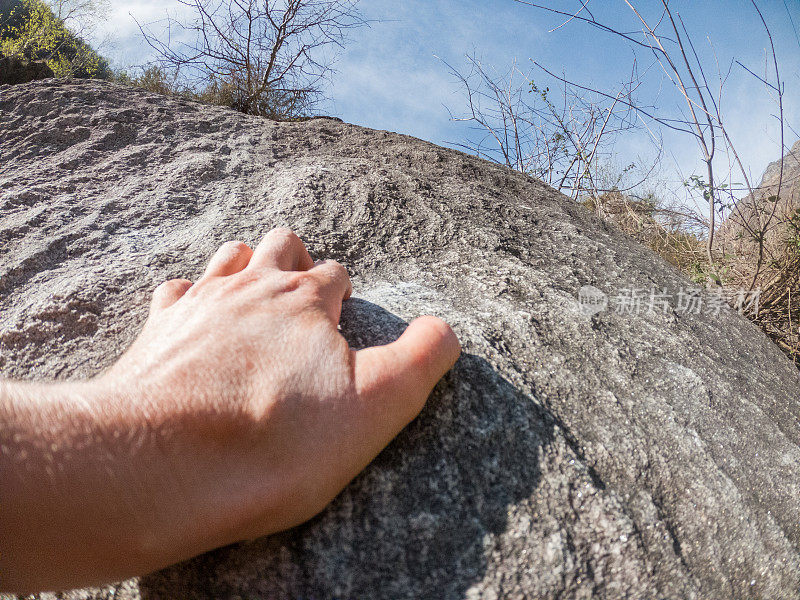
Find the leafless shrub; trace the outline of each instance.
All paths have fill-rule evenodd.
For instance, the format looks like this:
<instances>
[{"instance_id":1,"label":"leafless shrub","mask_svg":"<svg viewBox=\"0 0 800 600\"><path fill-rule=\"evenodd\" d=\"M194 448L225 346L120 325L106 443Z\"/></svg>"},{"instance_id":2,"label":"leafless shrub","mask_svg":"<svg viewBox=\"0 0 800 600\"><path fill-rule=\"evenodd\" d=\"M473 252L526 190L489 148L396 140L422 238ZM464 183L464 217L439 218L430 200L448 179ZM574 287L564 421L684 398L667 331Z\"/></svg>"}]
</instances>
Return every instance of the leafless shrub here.
<instances>
[{"instance_id":1,"label":"leafless shrub","mask_svg":"<svg viewBox=\"0 0 800 600\"><path fill-rule=\"evenodd\" d=\"M214 95L217 102L227 102L241 112L277 118L301 116L311 110L320 98L325 80L330 74L335 51L343 46L349 30L364 24L354 0L177 0L191 18L167 17L164 21L139 26L146 41L157 53L157 63L166 73L174 73L186 87L198 94Z\"/></svg>"},{"instance_id":2,"label":"leafless shrub","mask_svg":"<svg viewBox=\"0 0 800 600\"><path fill-rule=\"evenodd\" d=\"M611 158L615 142L622 134L641 128L631 107L637 86L634 65L630 79L621 86L615 97L608 100L595 94L577 93L573 87L562 82L557 90L537 83L514 63L505 74L484 65L476 56L468 56L469 71L464 73L445 63L462 86L467 104L465 114L451 115L454 121L470 122L482 138L476 143L460 143L462 147L479 155L541 179L574 198L591 197L614 190L628 190L642 182L643 178L629 185L625 178L637 167L630 164L612 177L604 166Z\"/></svg>"},{"instance_id":3,"label":"leafless shrub","mask_svg":"<svg viewBox=\"0 0 800 600\"><path fill-rule=\"evenodd\" d=\"M694 176L688 183L707 202L707 259L710 265L715 262L714 243L719 217L736 217L747 233L757 244L757 256L750 284L751 289L758 279L764 256L764 239L767 231L775 225L776 211L749 210L750 218L745 217L743 203L735 200L735 193L747 192L748 197L756 197L749 174L736 149L727 126L722 108L724 87L735 65L747 70L774 96L778 110L780 133L779 156L784 156L786 150L784 130L783 87L771 32L756 1L750 2L769 43L769 55L773 70L762 78L734 59L724 70L718 62L715 54L711 64L702 60L679 12L672 9L668 0L661 0L659 9L653 17L647 17L639 5L631 0L623 0L635 18L640 31L636 32L596 20L589 8L589 0L582 0L580 10L569 12L528 0L516 0L521 3L566 17L565 25L571 21L581 22L625 40L651 56L683 104L685 109L676 114L667 114L632 102L630 108L655 125L690 136L695 140L706 171L705 177ZM557 75L538 63L534 63L551 76L582 90L611 98L613 94L577 84ZM718 162L721 146L731 166L723 178L719 177ZM734 184L734 172L744 180L744 188ZM707 73L717 73L713 86Z\"/></svg>"}]
</instances>

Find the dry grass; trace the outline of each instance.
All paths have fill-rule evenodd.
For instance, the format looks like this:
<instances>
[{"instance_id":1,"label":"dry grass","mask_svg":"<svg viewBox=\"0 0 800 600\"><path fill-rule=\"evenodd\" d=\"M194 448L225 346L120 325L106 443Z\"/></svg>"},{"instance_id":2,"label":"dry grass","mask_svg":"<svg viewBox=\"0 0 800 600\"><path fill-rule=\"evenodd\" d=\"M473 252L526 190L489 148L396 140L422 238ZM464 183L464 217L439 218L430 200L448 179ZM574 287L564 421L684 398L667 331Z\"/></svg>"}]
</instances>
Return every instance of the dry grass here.
<instances>
[{"instance_id":1,"label":"dry grass","mask_svg":"<svg viewBox=\"0 0 800 600\"><path fill-rule=\"evenodd\" d=\"M747 246L739 246L737 254L725 254L717 258L714 265L709 265L705 250L705 239L690 232L693 215L670 209L660 208L655 200L644 201L628 198L616 191L584 200L582 204L641 243L652 249L689 276L693 281L711 286L721 286L730 298L736 298L739 290L758 290L758 303L742 309L744 315L759 326L800 369L800 235L790 234L786 236L777 258L762 266L760 273L754 282L755 262L755 250L748 251Z\"/></svg>"},{"instance_id":2,"label":"dry grass","mask_svg":"<svg viewBox=\"0 0 800 600\"><path fill-rule=\"evenodd\" d=\"M767 267L757 283L760 293L758 311L745 311L746 316L759 325L762 329L789 357L800 368L800 336L797 331L800 324L800 253L788 245L782 258Z\"/></svg>"},{"instance_id":3,"label":"dry grass","mask_svg":"<svg viewBox=\"0 0 800 600\"><path fill-rule=\"evenodd\" d=\"M704 241L689 231L687 218L676 210L659 207L657 201L652 197L645 200L632 199L618 192L610 192L597 197L590 197L583 200L582 204L605 220L614 224L625 233L656 252L697 281L704 277L702 268L705 256Z\"/></svg>"}]
</instances>

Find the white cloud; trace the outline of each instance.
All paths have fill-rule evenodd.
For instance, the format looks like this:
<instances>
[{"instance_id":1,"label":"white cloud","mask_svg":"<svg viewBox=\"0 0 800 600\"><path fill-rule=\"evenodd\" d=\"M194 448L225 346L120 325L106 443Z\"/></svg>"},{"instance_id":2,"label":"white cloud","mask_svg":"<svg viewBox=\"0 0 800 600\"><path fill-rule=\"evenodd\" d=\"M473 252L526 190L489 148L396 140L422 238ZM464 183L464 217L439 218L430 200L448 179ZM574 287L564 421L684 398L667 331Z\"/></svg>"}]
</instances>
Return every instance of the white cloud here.
<instances>
[{"instance_id":1,"label":"white cloud","mask_svg":"<svg viewBox=\"0 0 800 600\"><path fill-rule=\"evenodd\" d=\"M547 31L559 22L550 22L545 14L507 0L411 0L400 2L389 0L367 0L361 3L366 17L373 20L371 27L354 31L339 62L328 93L332 99L322 110L361 125L407 133L438 143L461 142L469 135L467 124L451 122L444 104L458 114L465 106L460 87L435 54L459 68L465 65L464 54L475 52L502 73L516 57L525 66L531 56L579 81L589 81L601 86L612 86L631 62L630 47L616 47L596 31L570 25L548 35ZM774 120L770 115L775 109L753 78L739 70L728 85L724 107L728 127L745 162L750 166L757 180L766 164L779 157ZM142 39L133 17L144 23L153 22L182 7L176 0L111 0L112 12L97 34L111 37L115 44L106 52L118 67L142 64L153 55ZM800 75L800 54L791 36L778 47L788 49L781 61L786 83L787 120L800 131ZM687 135L667 135L670 150L685 177L701 166L696 143ZM743 54L757 65L763 40L751 33L750 38L722 37L716 48L720 54ZM626 146L620 145L619 164L631 163L644 147L638 139L630 139ZM680 190L680 176L673 175L671 184L675 190ZM702 23L702 27L712 28L718 25ZM788 132L788 143L796 139ZM780 42L781 31L774 32ZM779 21L779 13L770 17Z\"/></svg>"},{"instance_id":2,"label":"white cloud","mask_svg":"<svg viewBox=\"0 0 800 600\"><path fill-rule=\"evenodd\" d=\"M186 8L174 0L138 0L133 2L118 0L110 0L110 11L107 19L102 22L93 36L93 41L103 46L104 54L109 57L117 68L124 68L145 63L152 58L153 53L140 34L136 21L143 25L156 22L165 18L168 10L171 15L189 14Z\"/></svg>"}]
</instances>

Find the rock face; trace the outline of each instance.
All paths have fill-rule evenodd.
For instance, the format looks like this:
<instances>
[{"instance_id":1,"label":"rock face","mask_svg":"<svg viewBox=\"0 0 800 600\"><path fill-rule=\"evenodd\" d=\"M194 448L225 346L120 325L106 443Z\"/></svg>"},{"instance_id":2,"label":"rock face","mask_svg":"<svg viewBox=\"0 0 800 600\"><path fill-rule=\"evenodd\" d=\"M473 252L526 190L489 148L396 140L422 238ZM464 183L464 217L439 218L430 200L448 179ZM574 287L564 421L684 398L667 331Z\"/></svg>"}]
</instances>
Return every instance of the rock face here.
<instances>
[{"instance_id":1,"label":"rock face","mask_svg":"<svg viewBox=\"0 0 800 600\"><path fill-rule=\"evenodd\" d=\"M19 84L47 78L51 78L55 76L51 68L44 61L24 61L15 57L8 57L0 54L0 85L7 84Z\"/></svg>"},{"instance_id":2,"label":"rock face","mask_svg":"<svg viewBox=\"0 0 800 600\"><path fill-rule=\"evenodd\" d=\"M793 201L794 208L800 207L800 141L796 141L788 153L784 156L783 163L783 182L781 195L784 199ZM758 189L767 190L772 194L777 194L777 185L780 179L781 173L781 160L776 160L768 165L763 175Z\"/></svg>"},{"instance_id":3,"label":"rock face","mask_svg":"<svg viewBox=\"0 0 800 600\"><path fill-rule=\"evenodd\" d=\"M392 340L410 318L427 312L452 323L464 344L464 356L436 389L423 413L318 518L289 532L215 551L172 568L109 588L63 593L62 598L168 599L637 598L797 598L800 591L800 374L756 327L703 292L700 313L679 304L689 285L672 267L542 183L489 163L412 138L323 119L283 124L103 83L47 81L0 89L0 368L4 376L32 379L88 378L113 362L139 332L151 290L166 277L198 277L209 255L224 241L236 238L253 244L273 226L289 225L307 242L313 256L341 260L353 275L356 298L346 303L342 331L355 346ZM603 292L590 310L580 302L592 285ZM635 289L644 290L640 306L622 299Z\"/></svg>"},{"instance_id":4,"label":"rock face","mask_svg":"<svg viewBox=\"0 0 800 600\"><path fill-rule=\"evenodd\" d=\"M758 232L764 226L759 224L759 213L761 218L761 223L770 223L765 232L765 247L777 255L781 255L787 236L791 233L785 219L800 208L800 139L792 147L783 158L783 166L780 159L768 165L754 193L755 199L749 195L738 201L739 211L732 214L720 227L720 239L724 242L725 249L740 252L757 252L757 242L743 224L747 223L752 231ZM774 205L774 198L778 198L777 206Z\"/></svg>"}]
</instances>

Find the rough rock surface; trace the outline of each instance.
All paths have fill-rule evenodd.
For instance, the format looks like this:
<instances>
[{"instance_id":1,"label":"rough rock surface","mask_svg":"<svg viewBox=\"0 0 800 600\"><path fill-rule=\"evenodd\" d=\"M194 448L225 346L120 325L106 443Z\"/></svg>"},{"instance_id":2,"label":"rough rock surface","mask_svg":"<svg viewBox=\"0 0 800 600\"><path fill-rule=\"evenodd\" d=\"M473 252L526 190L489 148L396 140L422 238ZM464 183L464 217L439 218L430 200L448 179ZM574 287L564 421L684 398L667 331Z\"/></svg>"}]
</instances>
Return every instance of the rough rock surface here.
<instances>
[{"instance_id":1,"label":"rough rock surface","mask_svg":"<svg viewBox=\"0 0 800 600\"><path fill-rule=\"evenodd\" d=\"M422 415L316 519L285 534L221 549L156 574L104 589L64 593L67 598L163 599L637 598L797 598L800 587L800 373L756 327L728 308L715 312L709 295L700 314L681 309L674 297L664 310L585 314L577 300L579 288L591 284L613 296L633 288L676 294L690 284L666 263L537 180L410 137L324 120L283 124L103 83L47 81L0 89L0 368L4 376L37 379L88 377L107 367L138 333L152 288L167 277L197 277L216 246L234 237L254 244L271 226L290 225L308 243L313 256L341 260L353 274L356 298L346 304L342 328L355 346L392 339L416 314L435 313L451 322L465 344L462 359L435 391Z\"/></svg>"}]
</instances>

